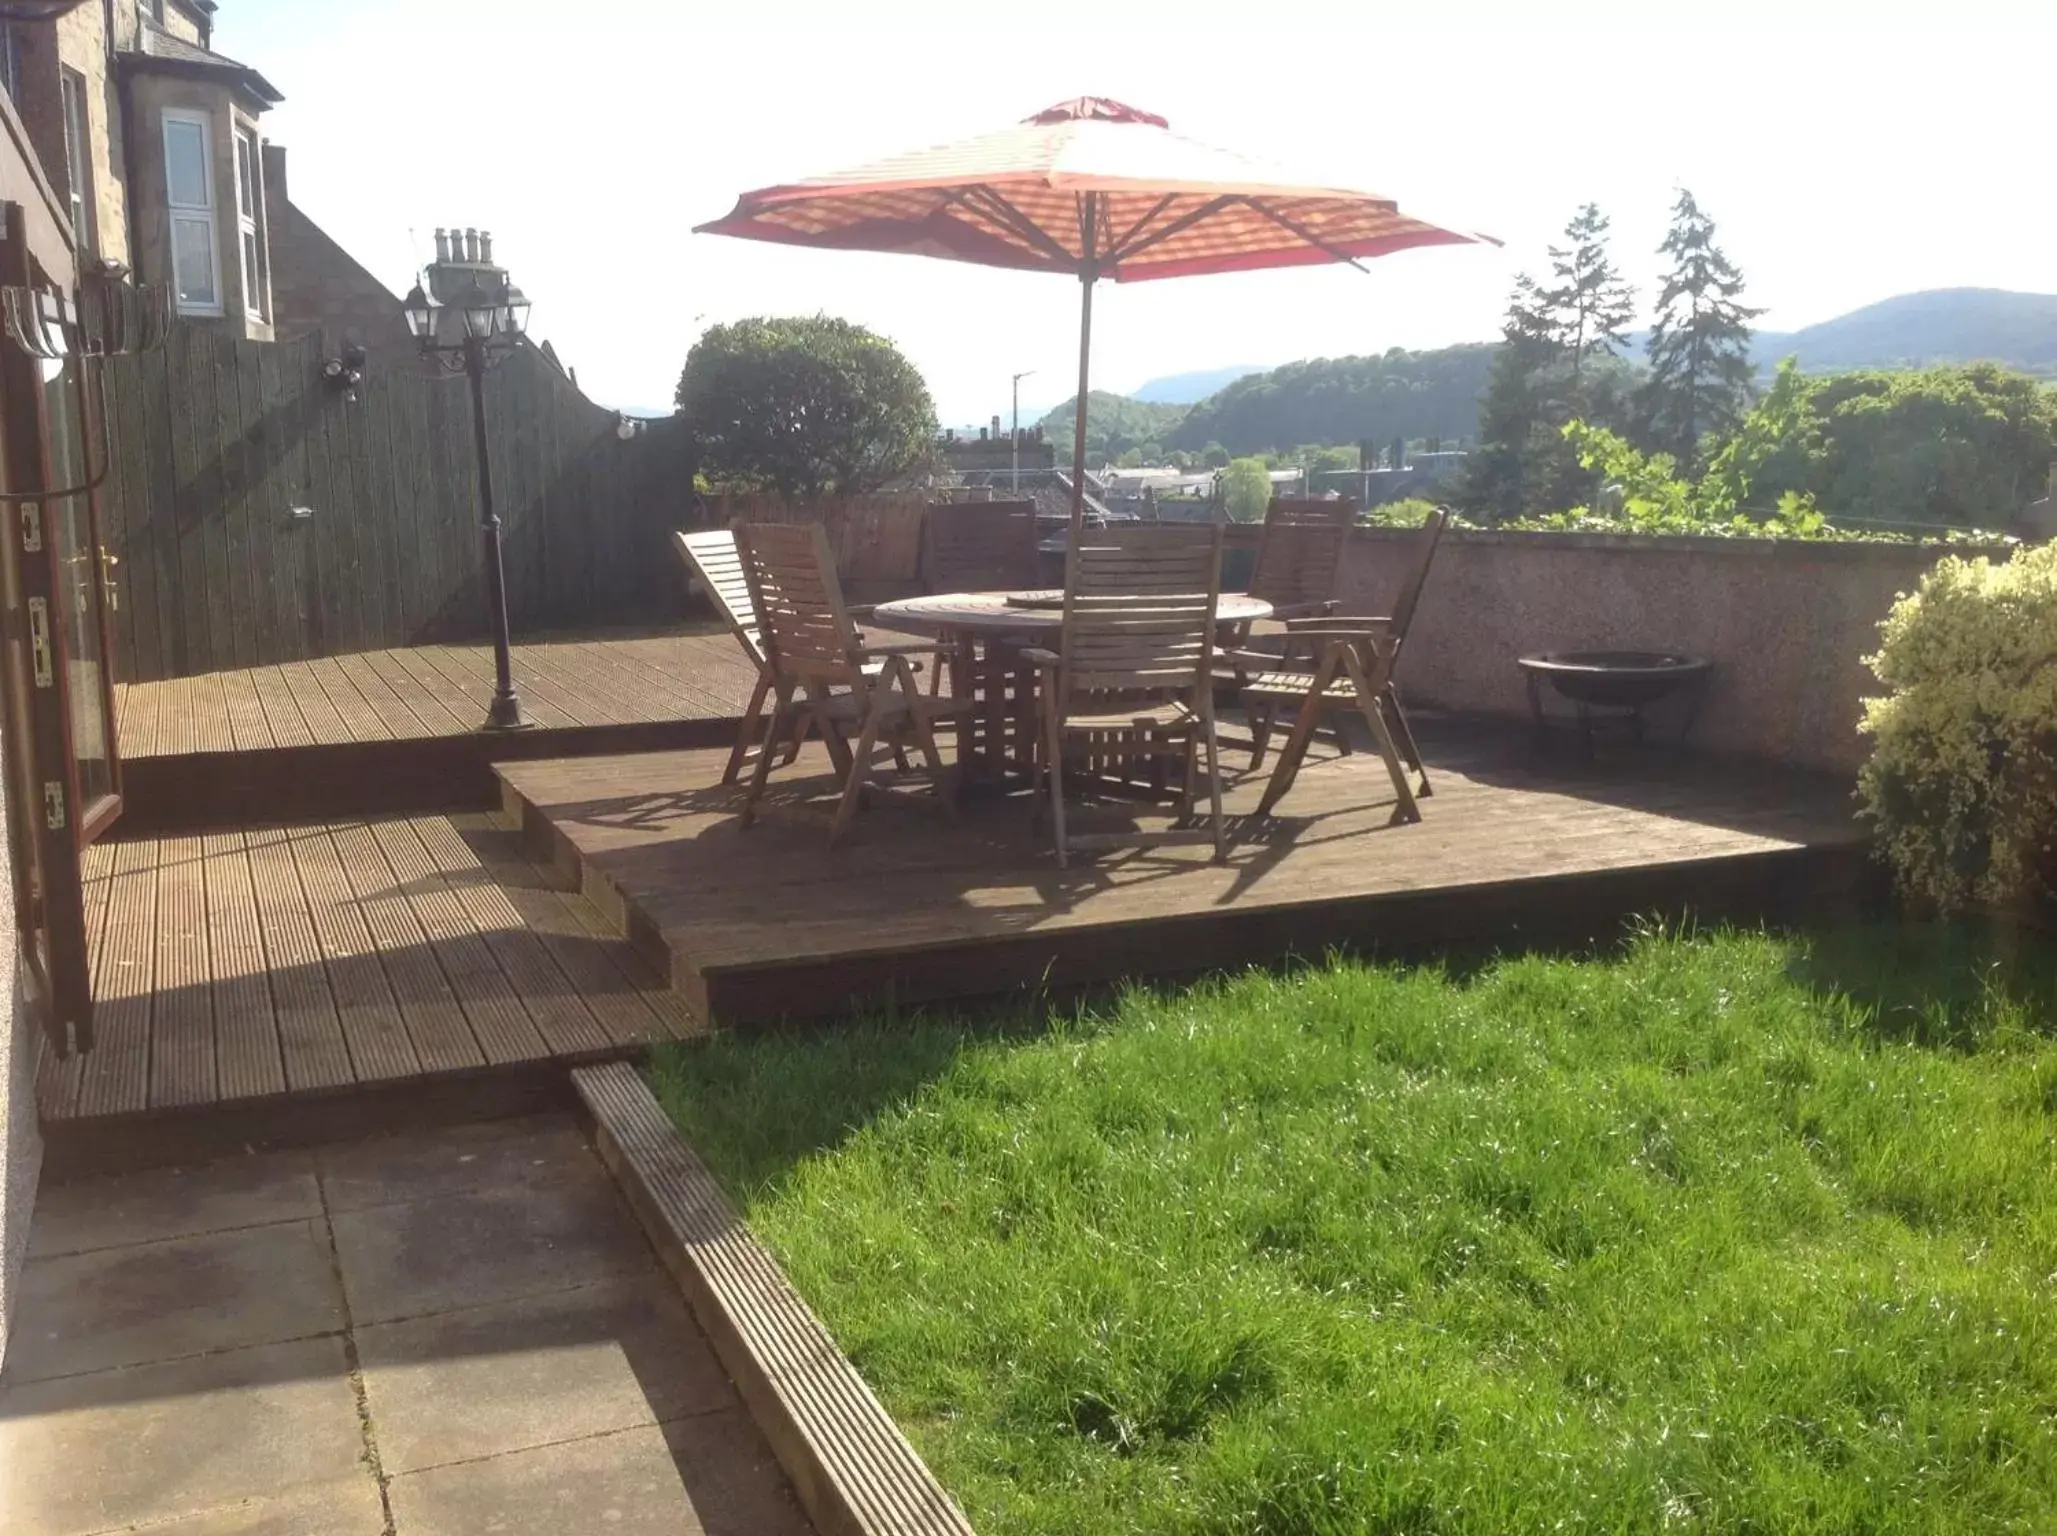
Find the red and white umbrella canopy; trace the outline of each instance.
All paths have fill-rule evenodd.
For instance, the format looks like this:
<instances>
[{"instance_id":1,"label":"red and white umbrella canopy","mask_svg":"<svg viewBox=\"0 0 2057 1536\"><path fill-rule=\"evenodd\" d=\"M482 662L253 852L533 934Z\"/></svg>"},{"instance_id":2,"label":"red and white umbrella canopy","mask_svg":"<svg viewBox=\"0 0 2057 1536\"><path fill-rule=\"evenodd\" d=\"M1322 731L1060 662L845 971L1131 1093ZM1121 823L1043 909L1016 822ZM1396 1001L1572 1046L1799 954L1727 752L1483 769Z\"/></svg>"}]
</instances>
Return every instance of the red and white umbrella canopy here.
<instances>
[{"instance_id":1,"label":"red and white umbrella canopy","mask_svg":"<svg viewBox=\"0 0 2057 1536\"><path fill-rule=\"evenodd\" d=\"M1011 128L845 171L748 192L727 217L698 227L700 232L827 248L911 253L988 265L1130 281L1362 259L1416 247L1491 240L1403 214L1392 199L1364 191L1299 183L1263 162L1175 135L1161 116L1090 96L1056 105Z\"/></svg>"}]
</instances>

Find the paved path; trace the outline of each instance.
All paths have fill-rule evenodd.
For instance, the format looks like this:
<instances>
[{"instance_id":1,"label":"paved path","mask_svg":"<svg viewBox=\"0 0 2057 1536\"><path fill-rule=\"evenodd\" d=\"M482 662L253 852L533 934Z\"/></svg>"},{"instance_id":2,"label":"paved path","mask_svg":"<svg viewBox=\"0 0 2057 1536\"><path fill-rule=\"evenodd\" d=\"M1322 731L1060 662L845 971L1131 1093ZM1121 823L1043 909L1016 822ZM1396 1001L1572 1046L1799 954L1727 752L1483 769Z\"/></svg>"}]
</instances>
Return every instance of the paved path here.
<instances>
[{"instance_id":1,"label":"paved path","mask_svg":"<svg viewBox=\"0 0 2057 1536\"><path fill-rule=\"evenodd\" d=\"M32 1227L17 1327L0 1380L0 1507L8 1536L76 1536L144 1527L163 1536L550 1536L585 1531L775 1536L808 1530L765 1444L575 1123L548 1117L46 1187Z\"/></svg>"}]
</instances>

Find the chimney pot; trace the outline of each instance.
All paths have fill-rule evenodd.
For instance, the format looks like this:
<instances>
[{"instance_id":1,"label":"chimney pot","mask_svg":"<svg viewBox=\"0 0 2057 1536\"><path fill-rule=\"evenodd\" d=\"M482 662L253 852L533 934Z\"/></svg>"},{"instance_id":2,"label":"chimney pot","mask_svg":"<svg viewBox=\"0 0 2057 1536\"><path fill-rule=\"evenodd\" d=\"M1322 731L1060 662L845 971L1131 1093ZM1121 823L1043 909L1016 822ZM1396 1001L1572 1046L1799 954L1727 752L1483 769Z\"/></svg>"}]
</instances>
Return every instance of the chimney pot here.
<instances>
[{"instance_id":1,"label":"chimney pot","mask_svg":"<svg viewBox=\"0 0 2057 1536\"><path fill-rule=\"evenodd\" d=\"M490 232L481 230L479 235L480 257L481 262L489 264L492 262L492 237Z\"/></svg>"},{"instance_id":2,"label":"chimney pot","mask_svg":"<svg viewBox=\"0 0 2057 1536\"><path fill-rule=\"evenodd\" d=\"M442 227L436 227L435 234L436 260L440 263L449 261L449 254L448 235L446 229Z\"/></svg>"},{"instance_id":3,"label":"chimney pot","mask_svg":"<svg viewBox=\"0 0 2057 1536\"><path fill-rule=\"evenodd\" d=\"M465 250L465 261L475 263L478 259L478 233L475 227L466 227L464 232Z\"/></svg>"}]
</instances>

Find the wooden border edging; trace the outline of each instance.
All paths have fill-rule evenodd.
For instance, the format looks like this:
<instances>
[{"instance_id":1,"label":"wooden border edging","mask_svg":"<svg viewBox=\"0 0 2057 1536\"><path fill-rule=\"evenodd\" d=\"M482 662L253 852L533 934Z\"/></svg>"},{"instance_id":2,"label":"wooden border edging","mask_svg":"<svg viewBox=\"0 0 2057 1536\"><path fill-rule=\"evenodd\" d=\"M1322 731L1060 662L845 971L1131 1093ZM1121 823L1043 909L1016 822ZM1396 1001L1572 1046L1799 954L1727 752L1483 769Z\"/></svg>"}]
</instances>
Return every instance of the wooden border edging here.
<instances>
[{"instance_id":1,"label":"wooden border edging","mask_svg":"<svg viewBox=\"0 0 2057 1536\"><path fill-rule=\"evenodd\" d=\"M925 1536L972 1536L972 1528L769 1253L753 1237L718 1183L672 1125L635 1068L621 1062L574 1070L573 1084L593 1122L595 1145L676 1280L821 1536Z\"/></svg>"}]
</instances>

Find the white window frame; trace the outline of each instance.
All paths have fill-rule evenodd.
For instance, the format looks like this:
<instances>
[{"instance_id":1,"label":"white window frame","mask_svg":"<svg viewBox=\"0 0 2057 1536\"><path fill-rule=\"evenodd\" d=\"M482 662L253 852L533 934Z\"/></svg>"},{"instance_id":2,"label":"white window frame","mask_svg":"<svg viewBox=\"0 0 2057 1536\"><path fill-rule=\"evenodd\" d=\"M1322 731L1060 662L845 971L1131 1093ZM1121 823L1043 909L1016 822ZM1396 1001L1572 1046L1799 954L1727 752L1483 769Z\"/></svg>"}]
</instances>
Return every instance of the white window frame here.
<instances>
[{"instance_id":1,"label":"white window frame","mask_svg":"<svg viewBox=\"0 0 2057 1536\"><path fill-rule=\"evenodd\" d=\"M63 125L69 201L68 210L78 251L83 255L98 255L97 209L94 204L94 181L92 157L92 121L86 83L82 73L67 66L60 66L60 103Z\"/></svg>"},{"instance_id":2,"label":"white window frame","mask_svg":"<svg viewBox=\"0 0 2057 1536\"><path fill-rule=\"evenodd\" d=\"M236 194L238 222L238 255L242 273L244 306L247 317L260 323L269 323L269 269L267 235L263 214L264 196L261 142L254 127L239 120L232 120L233 147L236 161ZM245 207L243 169L247 162L250 206ZM245 252L255 251L256 271L252 271Z\"/></svg>"},{"instance_id":3,"label":"white window frame","mask_svg":"<svg viewBox=\"0 0 2057 1536\"><path fill-rule=\"evenodd\" d=\"M177 226L182 222L200 223L206 228L214 301L211 305L176 301L178 314L219 318L224 312L218 233L218 199L214 178L212 114L192 109L166 108L162 113L163 158L169 246L167 257L175 297L179 289ZM170 124L190 124L201 129L203 185L207 201L204 206L176 204L172 195L173 177Z\"/></svg>"}]
</instances>

